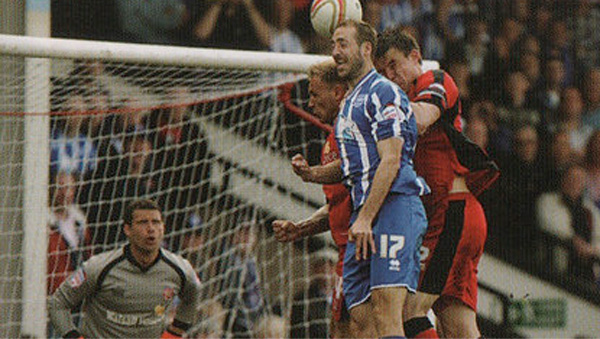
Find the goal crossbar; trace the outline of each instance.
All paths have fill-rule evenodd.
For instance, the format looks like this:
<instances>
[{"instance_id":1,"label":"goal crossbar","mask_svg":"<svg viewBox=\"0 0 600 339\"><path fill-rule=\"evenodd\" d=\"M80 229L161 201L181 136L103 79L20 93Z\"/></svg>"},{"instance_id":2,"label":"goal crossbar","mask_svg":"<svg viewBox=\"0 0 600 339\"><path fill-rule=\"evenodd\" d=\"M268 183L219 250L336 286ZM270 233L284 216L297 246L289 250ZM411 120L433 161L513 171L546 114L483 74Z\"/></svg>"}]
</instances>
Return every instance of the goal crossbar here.
<instances>
[{"instance_id":1,"label":"goal crossbar","mask_svg":"<svg viewBox=\"0 0 600 339\"><path fill-rule=\"evenodd\" d=\"M321 55L298 54L218 49L167 46L70 39L34 37L0 34L0 55L8 55L43 58L94 59L108 61L143 63L166 65L190 66L214 68L254 70L281 72L306 72L312 64L331 59L331 56ZM436 61L426 60L424 64L424 69L434 69L440 67Z\"/></svg>"}]
</instances>

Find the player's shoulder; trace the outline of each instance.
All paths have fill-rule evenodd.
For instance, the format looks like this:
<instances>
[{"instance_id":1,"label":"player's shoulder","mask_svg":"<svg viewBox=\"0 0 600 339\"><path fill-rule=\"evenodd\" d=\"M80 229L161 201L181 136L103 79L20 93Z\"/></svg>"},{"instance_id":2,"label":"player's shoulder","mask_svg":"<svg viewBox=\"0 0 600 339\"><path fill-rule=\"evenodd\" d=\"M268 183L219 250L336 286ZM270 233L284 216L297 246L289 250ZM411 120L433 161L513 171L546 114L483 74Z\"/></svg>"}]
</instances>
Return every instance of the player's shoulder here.
<instances>
[{"instance_id":1,"label":"player's shoulder","mask_svg":"<svg viewBox=\"0 0 600 339\"><path fill-rule=\"evenodd\" d=\"M396 98L406 96L403 90L396 84L382 75L378 74L378 76L372 81L370 89L371 89L371 93L378 97L380 100L383 99L395 100Z\"/></svg>"},{"instance_id":2,"label":"player's shoulder","mask_svg":"<svg viewBox=\"0 0 600 339\"><path fill-rule=\"evenodd\" d=\"M163 248L161 251L162 259L174 269L183 273L187 273L194 272L193 268L190 262L186 259L180 255Z\"/></svg>"},{"instance_id":3,"label":"player's shoulder","mask_svg":"<svg viewBox=\"0 0 600 339\"><path fill-rule=\"evenodd\" d=\"M429 70L423 73L417 78L417 82L416 87L419 88L426 88L432 84L440 84L445 87L448 86L456 86L454 80L451 75L442 69L437 69L433 70Z\"/></svg>"},{"instance_id":4,"label":"player's shoulder","mask_svg":"<svg viewBox=\"0 0 600 339\"><path fill-rule=\"evenodd\" d=\"M87 273L99 272L103 271L107 267L112 266L116 264L120 261L125 259L125 256L123 248L116 249L104 252L94 255L87 260L84 264L85 269Z\"/></svg>"}]
</instances>

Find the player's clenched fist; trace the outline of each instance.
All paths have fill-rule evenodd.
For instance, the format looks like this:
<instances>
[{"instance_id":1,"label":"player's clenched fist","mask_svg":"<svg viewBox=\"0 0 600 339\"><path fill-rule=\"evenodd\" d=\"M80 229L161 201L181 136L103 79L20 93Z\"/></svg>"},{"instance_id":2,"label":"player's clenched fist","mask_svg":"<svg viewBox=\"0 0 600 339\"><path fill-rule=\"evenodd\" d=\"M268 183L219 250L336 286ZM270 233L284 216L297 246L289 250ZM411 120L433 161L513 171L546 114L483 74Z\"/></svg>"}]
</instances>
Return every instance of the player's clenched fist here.
<instances>
[{"instance_id":1,"label":"player's clenched fist","mask_svg":"<svg viewBox=\"0 0 600 339\"><path fill-rule=\"evenodd\" d=\"M291 163L294 173L300 177L303 181L308 182L312 182L312 172L311 168L305 158L300 154L296 154L292 159Z\"/></svg>"},{"instance_id":2,"label":"player's clenched fist","mask_svg":"<svg viewBox=\"0 0 600 339\"><path fill-rule=\"evenodd\" d=\"M272 222L272 227L275 234L275 238L280 242L289 242L294 241L299 238L300 234L300 229L296 223L286 220L276 220Z\"/></svg>"}]
</instances>

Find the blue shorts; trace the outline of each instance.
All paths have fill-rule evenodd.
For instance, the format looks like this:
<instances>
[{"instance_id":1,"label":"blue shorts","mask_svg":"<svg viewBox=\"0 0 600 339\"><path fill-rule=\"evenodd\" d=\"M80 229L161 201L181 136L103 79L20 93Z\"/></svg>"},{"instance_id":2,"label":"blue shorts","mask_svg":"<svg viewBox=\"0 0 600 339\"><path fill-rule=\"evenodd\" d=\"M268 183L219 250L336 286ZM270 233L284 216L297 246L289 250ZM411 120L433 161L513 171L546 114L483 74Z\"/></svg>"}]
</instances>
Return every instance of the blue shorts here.
<instances>
[{"instance_id":1,"label":"blue shorts","mask_svg":"<svg viewBox=\"0 0 600 339\"><path fill-rule=\"evenodd\" d=\"M373 289L389 287L405 287L412 292L416 292L420 271L420 249L423 237L427 228L427 221L425 211L421 200L418 196L402 195L390 193L384 202L376 219L373 224L373 232L377 253L364 260L356 261L355 256L356 247L354 242L349 242L345 253L343 273L343 291L348 309L367 301ZM350 224L352 225L358 214L358 210L352 213Z\"/></svg>"}]
</instances>

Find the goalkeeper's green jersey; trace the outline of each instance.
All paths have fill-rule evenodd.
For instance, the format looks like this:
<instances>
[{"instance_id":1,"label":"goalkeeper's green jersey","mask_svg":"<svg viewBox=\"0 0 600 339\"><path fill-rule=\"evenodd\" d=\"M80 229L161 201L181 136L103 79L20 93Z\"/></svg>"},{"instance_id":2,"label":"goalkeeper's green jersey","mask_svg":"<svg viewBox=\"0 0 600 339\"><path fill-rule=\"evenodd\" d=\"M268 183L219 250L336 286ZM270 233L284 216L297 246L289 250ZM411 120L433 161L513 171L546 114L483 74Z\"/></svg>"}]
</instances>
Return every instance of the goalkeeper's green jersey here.
<instances>
[{"instance_id":1,"label":"goalkeeper's green jersey","mask_svg":"<svg viewBox=\"0 0 600 339\"><path fill-rule=\"evenodd\" d=\"M158 338L166 327L167 313L176 295L182 300L177 307L175 319L178 323L190 324L194 321L199 301L200 281L189 262L180 256L161 248L158 258L151 266L142 268L132 256L129 244L121 248L94 256L87 261L63 283L50 299L49 306L49 315L55 330L60 336L76 329L71 316L71 311L81 304L83 317L79 331L84 337L123 338Z\"/></svg>"}]
</instances>

